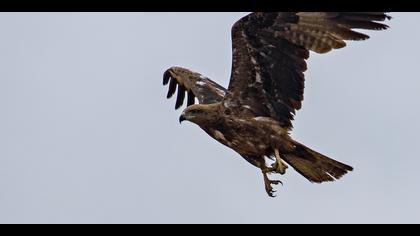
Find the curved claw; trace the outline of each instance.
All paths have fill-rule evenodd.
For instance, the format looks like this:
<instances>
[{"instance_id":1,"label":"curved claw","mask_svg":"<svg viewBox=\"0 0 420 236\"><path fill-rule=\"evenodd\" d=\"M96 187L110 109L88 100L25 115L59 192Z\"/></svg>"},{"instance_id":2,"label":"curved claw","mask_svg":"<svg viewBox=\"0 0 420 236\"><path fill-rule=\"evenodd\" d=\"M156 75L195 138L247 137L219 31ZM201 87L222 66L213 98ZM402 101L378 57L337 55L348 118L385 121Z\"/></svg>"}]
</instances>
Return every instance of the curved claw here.
<instances>
[{"instance_id":1,"label":"curved claw","mask_svg":"<svg viewBox=\"0 0 420 236\"><path fill-rule=\"evenodd\" d=\"M283 185L283 183L279 180L270 180L265 172L263 172L264 177L265 189L267 193L270 197L275 197L274 193L277 192L273 189L272 185L277 185L279 184Z\"/></svg>"},{"instance_id":2,"label":"curved claw","mask_svg":"<svg viewBox=\"0 0 420 236\"><path fill-rule=\"evenodd\" d=\"M281 184L283 187L283 182L279 180L270 180L270 183L276 185Z\"/></svg>"},{"instance_id":3,"label":"curved claw","mask_svg":"<svg viewBox=\"0 0 420 236\"><path fill-rule=\"evenodd\" d=\"M271 197L273 198L277 196L273 194L277 191L270 189L272 190L268 190L267 192L270 198Z\"/></svg>"}]
</instances>

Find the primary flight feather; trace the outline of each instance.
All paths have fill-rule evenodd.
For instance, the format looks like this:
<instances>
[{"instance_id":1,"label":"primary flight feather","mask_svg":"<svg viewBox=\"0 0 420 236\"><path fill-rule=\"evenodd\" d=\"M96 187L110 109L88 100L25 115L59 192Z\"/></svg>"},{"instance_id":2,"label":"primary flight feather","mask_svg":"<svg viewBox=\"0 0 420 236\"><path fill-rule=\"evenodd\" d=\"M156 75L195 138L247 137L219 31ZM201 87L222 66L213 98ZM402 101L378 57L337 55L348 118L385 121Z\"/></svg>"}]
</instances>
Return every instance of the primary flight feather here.
<instances>
[{"instance_id":1,"label":"primary flight feather","mask_svg":"<svg viewBox=\"0 0 420 236\"><path fill-rule=\"evenodd\" d=\"M382 21L392 18L383 12L282 12L264 13L256 12L248 15L236 22L232 28L233 59L230 83L227 89L198 73L179 67L172 67L164 73L163 83L169 86L167 97L171 97L177 92L175 109L181 108L186 97L187 107L180 117L180 122L187 120L198 125L210 136L234 150L250 163L262 170L266 190L269 196L274 196L273 185L281 183L277 180L270 180L266 174L273 173L285 174L288 164L311 182L318 183L337 180L353 168L323 155L293 140L289 134L292 128L292 121L295 114L302 106L304 90L304 73L307 68L306 60L310 51L323 54L346 46L346 40L364 40L370 37L353 29L382 30L389 28ZM265 157L276 159L272 166L267 166ZM196 97L200 104L195 104Z\"/></svg>"}]
</instances>

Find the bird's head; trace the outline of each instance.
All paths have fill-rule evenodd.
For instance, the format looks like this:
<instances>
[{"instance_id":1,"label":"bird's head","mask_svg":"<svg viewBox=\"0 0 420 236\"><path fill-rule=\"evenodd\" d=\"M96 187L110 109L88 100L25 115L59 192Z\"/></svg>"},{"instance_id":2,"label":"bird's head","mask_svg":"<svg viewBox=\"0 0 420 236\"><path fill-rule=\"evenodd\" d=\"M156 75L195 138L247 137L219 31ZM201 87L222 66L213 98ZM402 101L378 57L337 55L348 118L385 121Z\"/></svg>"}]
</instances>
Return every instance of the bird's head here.
<instances>
[{"instance_id":1,"label":"bird's head","mask_svg":"<svg viewBox=\"0 0 420 236\"><path fill-rule=\"evenodd\" d=\"M194 123L200 125L204 124L215 119L217 119L217 110L218 106L211 104L196 104L188 107L184 110L179 118L179 122L181 123L186 120Z\"/></svg>"}]
</instances>

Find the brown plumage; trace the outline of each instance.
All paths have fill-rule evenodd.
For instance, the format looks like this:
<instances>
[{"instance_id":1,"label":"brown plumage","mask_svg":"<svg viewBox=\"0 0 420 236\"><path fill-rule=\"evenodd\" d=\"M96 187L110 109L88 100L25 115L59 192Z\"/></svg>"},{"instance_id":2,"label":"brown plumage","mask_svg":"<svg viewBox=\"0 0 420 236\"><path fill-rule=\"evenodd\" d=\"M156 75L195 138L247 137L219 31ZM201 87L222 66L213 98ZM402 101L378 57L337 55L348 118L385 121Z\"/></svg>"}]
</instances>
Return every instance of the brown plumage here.
<instances>
[{"instance_id":1,"label":"brown plumage","mask_svg":"<svg viewBox=\"0 0 420 236\"><path fill-rule=\"evenodd\" d=\"M261 169L267 193L272 197L274 192L272 185L282 183L268 178L267 173L285 173L287 168L286 162L311 182L319 183L338 179L354 168L329 158L291 139L290 134L294 115L302 106L304 87L304 73L307 68L306 60L309 56L309 51L324 53L347 46L345 40L364 40L370 37L353 29L382 30L388 27L380 22L391 18L382 12L277 12L275 13L251 13L235 23L232 29L233 53L233 63L230 83L227 89L199 74L183 68L175 67L168 69L164 74L164 85L169 83L168 98L172 97L177 90L176 109L182 106L187 94L187 107L180 117L180 122L187 120L197 124L207 133L218 141L234 150L250 163ZM264 157L269 157L276 160L271 167L267 166ZM196 97L200 104L194 104Z\"/></svg>"}]
</instances>

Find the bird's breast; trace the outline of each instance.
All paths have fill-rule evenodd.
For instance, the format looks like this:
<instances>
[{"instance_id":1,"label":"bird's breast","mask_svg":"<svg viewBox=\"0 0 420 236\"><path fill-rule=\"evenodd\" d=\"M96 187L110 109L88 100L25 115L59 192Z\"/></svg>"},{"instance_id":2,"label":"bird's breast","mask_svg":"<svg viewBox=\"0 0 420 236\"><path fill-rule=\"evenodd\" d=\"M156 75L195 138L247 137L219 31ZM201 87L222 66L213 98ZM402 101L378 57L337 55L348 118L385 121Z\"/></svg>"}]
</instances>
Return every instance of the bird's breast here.
<instances>
[{"instance_id":1,"label":"bird's breast","mask_svg":"<svg viewBox=\"0 0 420 236\"><path fill-rule=\"evenodd\" d=\"M288 132L281 127L276 122L269 118L264 118L260 117L248 119L239 117L229 117L229 116L216 123L214 123L210 126L202 127L206 132L216 140L226 146L231 148L242 155L267 155L267 153L271 152L273 147L276 147L280 149L288 149L290 137L289 137Z\"/></svg>"}]
</instances>

